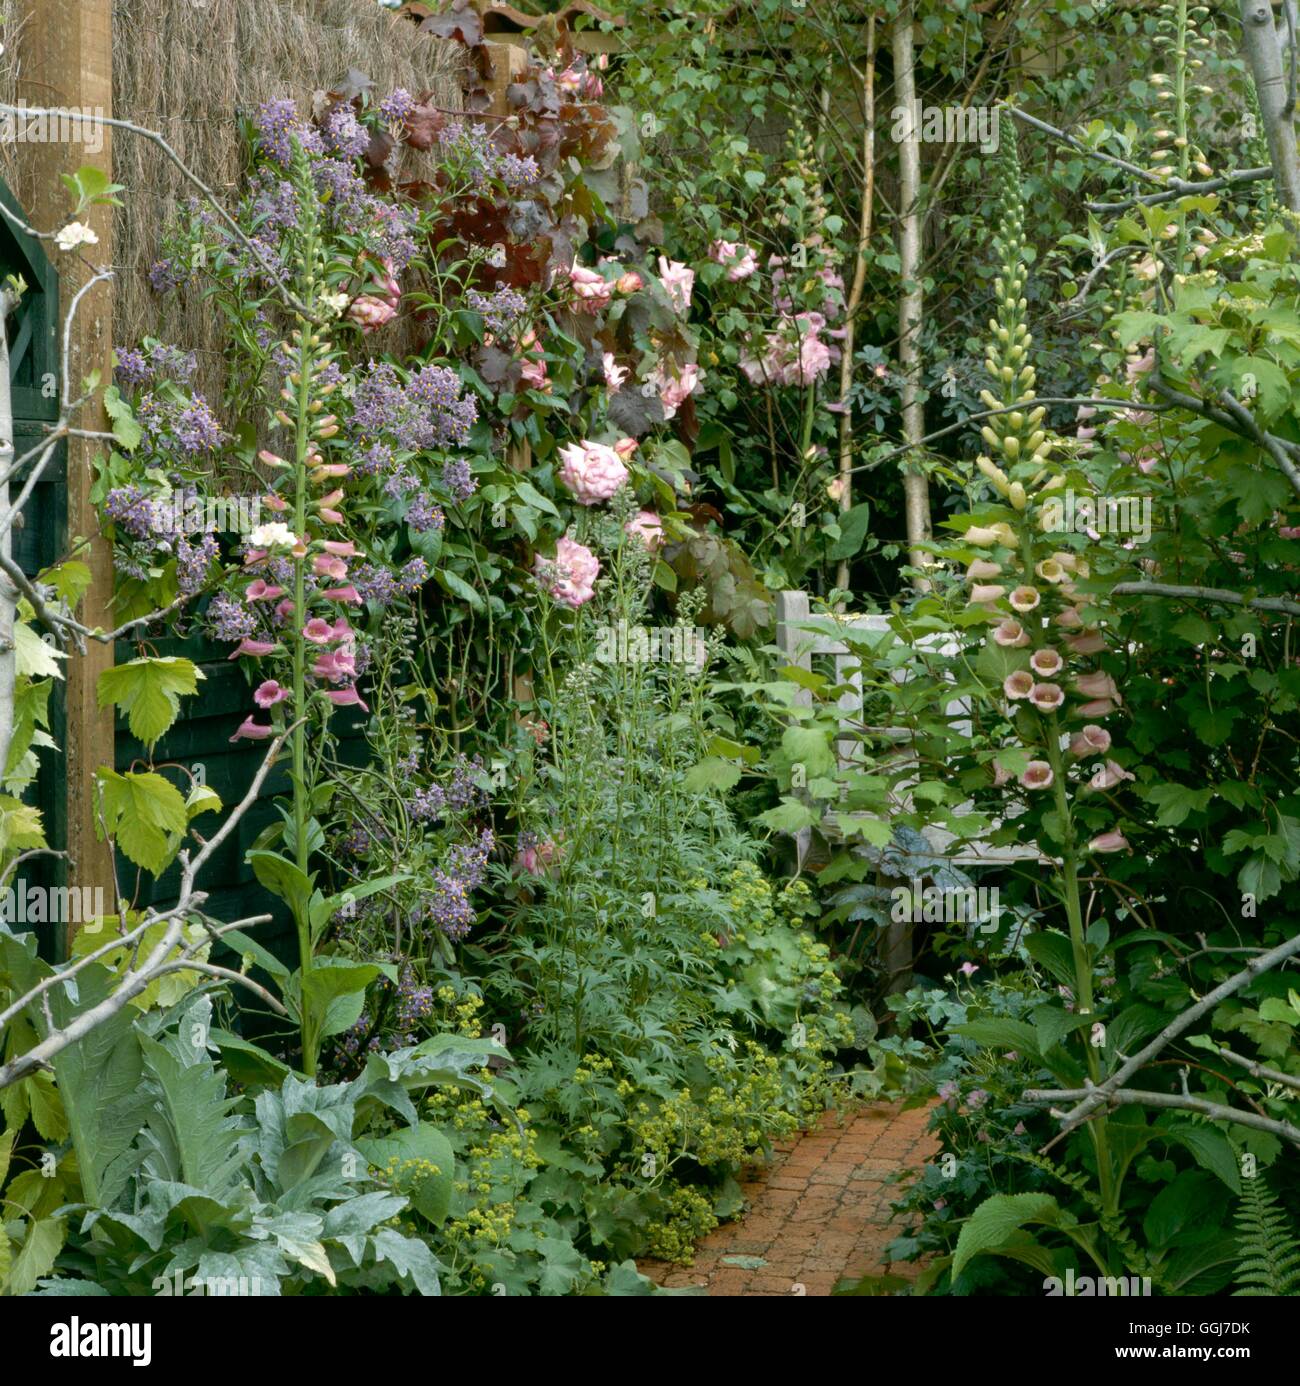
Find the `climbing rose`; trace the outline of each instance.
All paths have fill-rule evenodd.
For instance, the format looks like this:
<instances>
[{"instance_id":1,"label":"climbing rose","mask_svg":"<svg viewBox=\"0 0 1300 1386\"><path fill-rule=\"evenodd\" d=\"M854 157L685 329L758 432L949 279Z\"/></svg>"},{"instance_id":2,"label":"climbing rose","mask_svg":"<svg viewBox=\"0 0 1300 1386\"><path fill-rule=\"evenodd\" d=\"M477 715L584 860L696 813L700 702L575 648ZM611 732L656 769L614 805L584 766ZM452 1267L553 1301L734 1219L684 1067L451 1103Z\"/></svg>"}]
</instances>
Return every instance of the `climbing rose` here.
<instances>
[{"instance_id":1,"label":"climbing rose","mask_svg":"<svg viewBox=\"0 0 1300 1386\"><path fill-rule=\"evenodd\" d=\"M640 540L649 551L654 552L664 541L664 532L660 518L655 512L648 510L641 510L626 523L625 531L629 536Z\"/></svg>"},{"instance_id":2,"label":"climbing rose","mask_svg":"<svg viewBox=\"0 0 1300 1386\"><path fill-rule=\"evenodd\" d=\"M679 312L684 313L690 308L694 281L694 272L681 262L671 261L661 254L658 259L660 278L674 306Z\"/></svg>"},{"instance_id":3,"label":"climbing rose","mask_svg":"<svg viewBox=\"0 0 1300 1386\"><path fill-rule=\"evenodd\" d=\"M613 448L603 444L585 441L580 444L567 444L559 450L561 461L560 479L580 503L589 507L612 498L626 482L629 474L617 452Z\"/></svg>"},{"instance_id":4,"label":"climbing rose","mask_svg":"<svg viewBox=\"0 0 1300 1386\"><path fill-rule=\"evenodd\" d=\"M536 558L536 568L539 579L553 598L561 603L576 609L594 597L594 582L600 571L600 564L591 550L564 536L558 540L554 559L549 561L539 554Z\"/></svg>"},{"instance_id":5,"label":"climbing rose","mask_svg":"<svg viewBox=\"0 0 1300 1386\"><path fill-rule=\"evenodd\" d=\"M397 305L389 300L372 295L361 295L354 300L347 309L346 317L367 333L375 331L397 317Z\"/></svg>"},{"instance_id":6,"label":"climbing rose","mask_svg":"<svg viewBox=\"0 0 1300 1386\"><path fill-rule=\"evenodd\" d=\"M729 242L719 239L712 244L709 252L710 256L715 262L727 267L727 278L733 282L738 282L754 274L758 267L755 250L747 244Z\"/></svg>"},{"instance_id":7,"label":"climbing rose","mask_svg":"<svg viewBox=\"0 0 1300 1386\"><path fill-rule=\"evenodd\" d=\"M598 313L608 305L611 297L611 287L599 273L579 265L574 265L568 273L580 310L592 314Z\"/></svg>"},{"instance_id":8,"label":"climbing rose","mask_svg":"<svg viewBox=\"0 0 1300 1386\"><path fill-rule=\"evenodd\" d=\"M661 365L656 371L654 379L659 388L665 419L671 419L678 409L695 390L699 384L700 376L697 365L693 363L688 363L682 367L678 376L674 377L668 374Z\"/></svg>"},{"instance_id":9,"label":"climbing rose","mask_svg":"<svg viewBox=\"0 0 1300 1386\"><path fill-rule=\"evenodd\" d=\"M614 393L620 389L628 375L628 369L618 365L612 352L605 352L602 358L602 366L605 384L608 391Z\"/></svg>"}]
</instances>

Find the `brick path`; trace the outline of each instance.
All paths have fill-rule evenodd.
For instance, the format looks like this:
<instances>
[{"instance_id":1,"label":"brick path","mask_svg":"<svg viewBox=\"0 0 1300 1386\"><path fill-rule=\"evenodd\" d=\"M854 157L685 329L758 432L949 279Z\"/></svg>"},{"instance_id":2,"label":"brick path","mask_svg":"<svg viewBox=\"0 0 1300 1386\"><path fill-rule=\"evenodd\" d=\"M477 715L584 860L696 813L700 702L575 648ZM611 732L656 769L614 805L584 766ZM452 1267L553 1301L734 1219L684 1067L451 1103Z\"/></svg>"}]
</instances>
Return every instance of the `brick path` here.
<instances>
[{"instance_id":1,"label":"brick path","mask_svg":"<svg viewBox=\"0 0 1300 1386\"><path fill-rule=\"evenodd\" d=\"M918 1167L935 1153L938 1145L925 1129L929 1111L923 1107L904 1112L889 1103L877 1103L842 1118L829 1112L815 1130L778 1147L771 1162L742 1184L750 1210L738 1220L718 1228L698 1245L693 1266L685 1268L648 1260L638 1263L641 1271L666 1287L703 1286L709 1296L770 1295L828 1296L838 1280L885 1272L884 1247L899 1231L890 1225L890 1202L900 1197L901 1186L884 1182L903 1168ZM918 1268L911 1263L889 1267L891 1273L911 1278ZM744 1265L727 1264L741 1257Z\"/></svg>"}]
</instances>

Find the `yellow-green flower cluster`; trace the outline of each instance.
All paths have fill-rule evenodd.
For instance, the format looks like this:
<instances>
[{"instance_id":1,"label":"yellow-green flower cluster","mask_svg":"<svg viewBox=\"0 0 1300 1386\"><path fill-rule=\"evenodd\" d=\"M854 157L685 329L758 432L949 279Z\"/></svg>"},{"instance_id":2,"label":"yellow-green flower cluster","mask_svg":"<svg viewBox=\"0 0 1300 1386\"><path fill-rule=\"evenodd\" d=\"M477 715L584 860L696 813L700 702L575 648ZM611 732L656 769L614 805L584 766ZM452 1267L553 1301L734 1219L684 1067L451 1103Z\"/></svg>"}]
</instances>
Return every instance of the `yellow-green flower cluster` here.
<instances>
[{"instance_id":1,"label":"yellow-green flower cluster","mask_svg":"<svg viewBox=\"0 0 1300 1386\"><path fill-rule=\"evenodd\" d=\"M669 1211L661 1220L651 1222L647 1228L649 1255L687 1266L693 1264L694 1244L719 1224L709 1200L695 1188L678 1184L667 1196Z\"/></svg>"}]
</instances>

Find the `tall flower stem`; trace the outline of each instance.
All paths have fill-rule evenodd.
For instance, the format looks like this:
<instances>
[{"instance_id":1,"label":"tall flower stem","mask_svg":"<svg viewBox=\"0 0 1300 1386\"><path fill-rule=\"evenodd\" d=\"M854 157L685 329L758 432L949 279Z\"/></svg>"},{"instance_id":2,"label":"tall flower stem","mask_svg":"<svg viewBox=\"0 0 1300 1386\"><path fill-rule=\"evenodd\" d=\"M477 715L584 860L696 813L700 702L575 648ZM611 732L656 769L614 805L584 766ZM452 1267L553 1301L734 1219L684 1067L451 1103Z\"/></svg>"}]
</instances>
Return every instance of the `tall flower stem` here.
<instances>
[{"instance_id":1,"label":"tall flower stem","mask_svg":"<svg viewBox=\"0 0 1300 1386\"><path fill-rule=\"evenodd\" d=\"M1071 945L1075 979L1075 996L1080 1015L1095 1015L1092 968L1084 930L1078 877L1079 867L1078 844L1070 808L1064 761L1060 747L1060 733L1056 717L1053 713L1046 720L1046 752L1053 775L1053 787L1058 818L1062 826L1063 842L1061 882ZM1090 1123L1088 1128L1094 1145L1102 1200L1108 1210L1115 1211L1113 1172L1110 1159L1106 1119L1103 1115ZM1098 1084L1102 1077L1100 1055L1088 1032L1085 1036L1086 1064L1091 1081Z\"/></svg>"}]
</instances>

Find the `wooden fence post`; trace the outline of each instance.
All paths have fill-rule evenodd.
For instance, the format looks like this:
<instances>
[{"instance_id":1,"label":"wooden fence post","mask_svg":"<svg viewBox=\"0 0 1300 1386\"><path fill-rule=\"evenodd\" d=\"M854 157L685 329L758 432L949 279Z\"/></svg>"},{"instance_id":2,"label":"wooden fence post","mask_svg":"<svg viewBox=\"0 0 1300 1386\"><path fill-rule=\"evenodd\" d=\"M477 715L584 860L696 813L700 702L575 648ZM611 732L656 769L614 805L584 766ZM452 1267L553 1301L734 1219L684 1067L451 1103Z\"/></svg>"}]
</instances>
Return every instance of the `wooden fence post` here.
<instances>
[{"instance_id":1,"label":"wooden fence post","mask_svg":"<svg viewBox=\"0 0 1300 1386\"><path fill-rule=\"evenodd\" d=\"M22 0L20 96L30 106L69 108L93 115L112 117L112 0ZM96 698L98 675L113 664L112 646L88 640L86 653L68 659L63 764L66 775L68 886L103 888L106 909L115 909L111 860L107 845L96 840L95 771L98 765L114 763L114 719L112 709L99 710ZM58 228L69 220L69 196L58 175L90 164L111 175L112 127L83 121L70 127L71 139L20 144L20 193L32 224L41 230ZM98 537L98 517L90 499L94 459L102 444L72 437L66 442L67 538L86 541L76 556L90 567L92 581L79 609L79 619L88 626L111 628L112 558L110 545ZM98 370L102 384L111 381L113 283L98 284L82 301L72 331L68 382L60 386L77 393L83 379ZM97 206L81 217L98 235L98 243L84 248L85 259L99 267L113 264L113 208ZM73 255L59 256L63 312L88 275ZM98 405L75 421L79 427L106 431L109 423ZM69 947L77 926L69 924L65 942Z\"/></svg>"}]
</instances>

